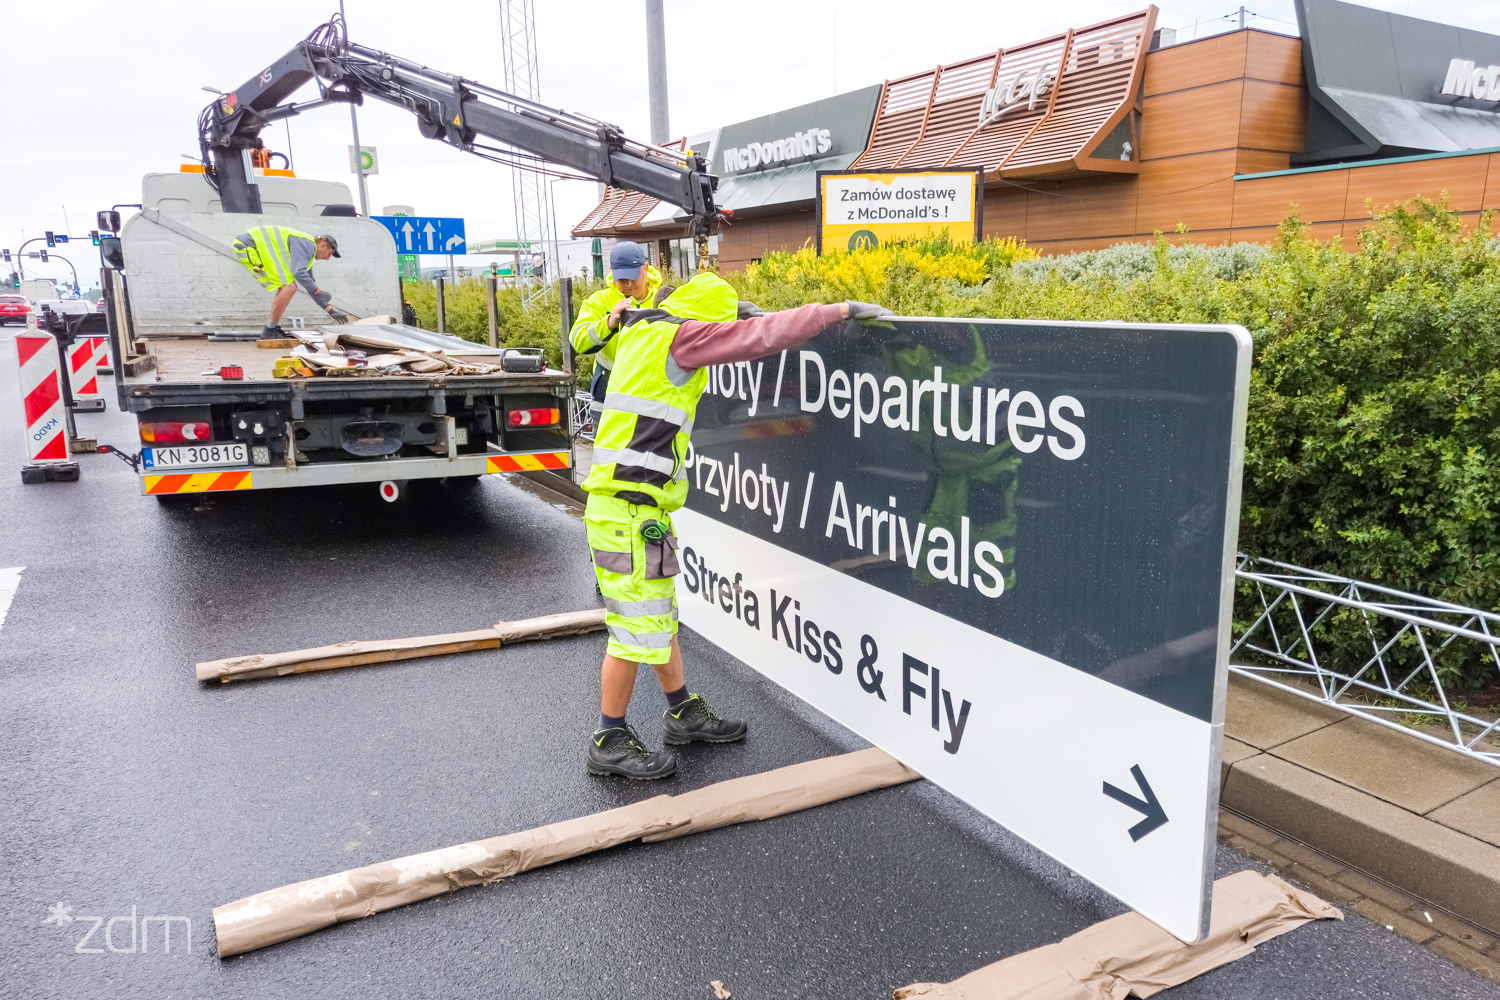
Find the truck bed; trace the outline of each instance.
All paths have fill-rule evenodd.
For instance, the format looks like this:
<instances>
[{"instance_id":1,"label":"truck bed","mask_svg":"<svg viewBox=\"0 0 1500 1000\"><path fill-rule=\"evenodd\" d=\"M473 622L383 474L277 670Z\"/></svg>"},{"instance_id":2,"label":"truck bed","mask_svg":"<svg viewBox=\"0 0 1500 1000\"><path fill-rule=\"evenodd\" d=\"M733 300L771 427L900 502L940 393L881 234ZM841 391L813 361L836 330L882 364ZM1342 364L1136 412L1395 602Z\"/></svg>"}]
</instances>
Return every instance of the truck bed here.
<instances>
[{"instance_id":1,"label":"truck bed","mask_svg":"<svg viewBox=\"0 0 1500 1000\"><path fill-rule=\"evenodd\" d=\"M212 342L200 339L184 340L159 340L150 342L150 351L156 360L156 370L125 378L128 384L223 382L217 375L203 375L209 370L215 371L222 366L241 366L244 370L246 380L272 380L272 367L276 360L291 353L289 349L262 349L252 342ZM498 363L498 355L449 353L455 360L493 364ZM401 381L410 380L413 376L377 376L380 380ZM317 380L332 381L336 379L323 377ZM359 376L364 381L371 376Z\"/></svg>"},{"instance_id":2,"label":"truck bed","mask_svg":"<svg viewBox=\"0 0 1500 1000\"><path fill-rule=\"evenodd\" d=\"M253 342L212 342L201 338L154 339L147 342L156 367L121 379L119 390L122 407L133 412L166 405L193 405L229 401L284 401L296 395L308 399L405 398L427 396L440 387L477 394L534 391L550 392L571 380L564 372L549 368L540 373L496 373L472 376L447 374L376 376L319 376L310 378L276 379L271 376L274 362L290 352L282 349L261 349ZM449 356L460 361L496 364L500 352L484 345L465 345L464 354L449 349ZM240 366L246 375L243 380L223 380L215 374L202 374L226 366ZM427 338L405 337L418 349L434 349L438 335L416 330Z\"/></svg>"}]
</instances>

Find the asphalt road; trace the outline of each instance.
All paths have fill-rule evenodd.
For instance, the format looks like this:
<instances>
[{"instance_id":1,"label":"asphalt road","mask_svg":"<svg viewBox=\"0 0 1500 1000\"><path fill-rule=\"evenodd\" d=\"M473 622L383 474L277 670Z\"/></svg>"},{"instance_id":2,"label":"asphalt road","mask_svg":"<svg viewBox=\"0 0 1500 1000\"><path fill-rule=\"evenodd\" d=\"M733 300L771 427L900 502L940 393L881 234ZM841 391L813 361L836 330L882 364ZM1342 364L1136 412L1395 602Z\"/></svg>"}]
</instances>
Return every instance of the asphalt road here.
<instances>
[{"instance_id":1,"label":"asphalt road","mask_svg":"<svg viewBox=\"0 0 1500 1000\"><path fill-rule=\"evenodd\" d=\"M863 743L690 632L683 641L692 687L753 722L746 743L685 749L678 777L644 785L587 776L583 743L595 720L600 636L225 686L196 683L193 663L229 655L479 628L499 620L598 606L578 519L498 476L464 487L431 484L388 506L371 486L202 496L166 505L138 495L132 473L112 456L83 456L80 483L22 486L15 357L8 331L0 334L0 568L26 566L0 637L0 997L526 997L711 998L710 980L723 980L736 997L881 998L910 981L946 981L1010 954L1048 944L1124 908L934 787L920 782L785 817L651 845L634 844L363 919L234 959L219 960L213 946L211 907L290 882L594 812L643 798L861 747ZM1173 998L1500 997L1497 988L1355 915L1298 929L1244 959L1165 994ZM78 953L94 919L120 917L110 943L125 948L131 914L190 918L192 950ZM82 432L132 447L134 426L110 398L109 414L79 416ZM653 743L662 699L644 670L631 717ZM1221 848L1219 875L1258 866ZM72 922L46 922L61 904ZM104 947L102 927L84 947Z\"/></svg>"}]
</instances>

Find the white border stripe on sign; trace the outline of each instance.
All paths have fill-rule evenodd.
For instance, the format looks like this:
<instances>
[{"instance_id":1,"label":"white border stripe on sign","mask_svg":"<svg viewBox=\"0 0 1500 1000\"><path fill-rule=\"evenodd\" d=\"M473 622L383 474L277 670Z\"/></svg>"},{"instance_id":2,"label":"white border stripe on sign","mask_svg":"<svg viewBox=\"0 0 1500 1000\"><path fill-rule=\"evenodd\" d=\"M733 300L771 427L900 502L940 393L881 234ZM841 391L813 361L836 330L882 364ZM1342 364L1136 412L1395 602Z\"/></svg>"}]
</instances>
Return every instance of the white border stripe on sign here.
<instances>
[{"instance_id":1,"label":"white border stripe on sign","mask_svg":"<svg viewBox=\"0 0 1500 1000\"><path fill-rule=\"evenodd\" d=\"M1185 942L1203 936L1206 808L1218 784L1217 745L1222 729L905 599L684 508L674 513L684 573L677 577L681 621L779 684L1118 897ZM797 634L812 620L823 634L835 632L841 643L841 663L816 662L772 633L772 615L786 598L785 623ZM1136 840L1130 834L1146 813L1102 790L1108 784L1145 804L1147 794L1132 769L1138 769L1166 816ZM713 587L711 604L687 586L700 559L731 591ZM759 609L758 630L734 613L733 585L755 591ZM936 670L944 697L934 713L930 686ZM949 751L956 729L962 729L956 750ZM908 656L919 662L921 673L905 664Z\"/></svg>"},{"instance_id":2,"label":"white border stripe on sign","mask_svg":"<svg viewBox=\"0 0 1500 1000\"><path fill-rule=\"evenodd\" d=\"M26 567L15 567L11 568L0 568L0 629L3 629L8 610L19 585L22 573Z\"/></svg>"}]
</instances>

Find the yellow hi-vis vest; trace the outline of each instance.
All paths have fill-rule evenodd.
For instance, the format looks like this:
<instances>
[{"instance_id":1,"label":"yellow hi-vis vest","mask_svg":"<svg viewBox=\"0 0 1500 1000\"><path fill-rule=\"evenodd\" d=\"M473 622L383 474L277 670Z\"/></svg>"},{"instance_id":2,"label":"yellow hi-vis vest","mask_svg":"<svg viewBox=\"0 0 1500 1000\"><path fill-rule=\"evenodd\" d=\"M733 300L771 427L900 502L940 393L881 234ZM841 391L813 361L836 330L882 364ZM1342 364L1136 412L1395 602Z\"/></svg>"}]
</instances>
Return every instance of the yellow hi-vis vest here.
<instances>
[{"instance_id":1,"label":"yellow hi-vis vest","mask_svg":"<svg viewBox=\"0 0 1500 1000\"><path fill-rule=\"evenodd\" d=\"M597 365L607 370L613 368L617 335L609 332L607 320L615 305L625 297L614 285L612 275L606 277L607 287L596 292L585 299L569 335L575 352L581 354L594 354ZM646 295L640 302L644 304L653 301L662 283L662 276L653 266L646 265L648 285Z\"/></svg>"},{"instance_id":2,"label":"yellow hi-vis vest","mask_svg":"<svg viewBox=\"0 0 1500 1000\"><path fill-rule=\"evenodd\" d=\"M288 242L293 236L316 242L315 238L307 233L279 226L261 226L247 230L255 245L247 247L236 238L234 248L242 263L268 291L293 283L295 279Z\"/></svg>"},{"instance_id":3,"label":"yellow hi-vis vest","mask_svg":"<svg viewBox=\"0 0 1500 1000\"><path fill-rule=\"evenodd\" d=\"M622 315L614 366L594 442L592 471L582 485L585 490L639 503L651 503L670 513L684 504L688 489L685 463L696 407L708 382L705 368L686 372L673 359L670 352L679 326L687 320L728 321L738 317L737 292L715 273L703 271L670 295L655 309L628 310Z\"/></svg>"}]
</instances>

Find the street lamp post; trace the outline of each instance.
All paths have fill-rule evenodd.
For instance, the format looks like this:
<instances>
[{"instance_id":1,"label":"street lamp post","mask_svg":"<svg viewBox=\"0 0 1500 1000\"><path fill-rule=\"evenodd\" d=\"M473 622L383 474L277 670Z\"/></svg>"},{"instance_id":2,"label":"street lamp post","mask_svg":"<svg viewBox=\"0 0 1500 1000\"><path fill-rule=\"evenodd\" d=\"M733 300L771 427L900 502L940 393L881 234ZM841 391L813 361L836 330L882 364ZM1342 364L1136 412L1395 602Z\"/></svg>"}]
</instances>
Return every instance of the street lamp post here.
<instances>
[{"instance_id":1,"label":"street lamp post","mask_svg":"<svg viewBox=\"0 0 1500 1000\"><path fill-rule=\"evenodd\" d=\"M363 163L362 150L359 137L356 108L354 104L350 102L351 121L355 154L355 163L360 199L361 216L369 217L369 207L366 178ZM347 20L344 13L344 5L343 0L339 0L340 19L343 21L346 44L348 29Z\"/></svg>"},{"instance_id":2,"label":"street lamp post","mask_svg":"<svg viewBox=\"0 0 1500 1000\"><path fill-rule=\"evenodd\" d=\"M77 275L76 268L67 259L52 253L48 254L49 260L52 259L60 260L68 265L73 274L74 280L74 291L76 295L81 293Z\"/></svg>"}]
</instances>

